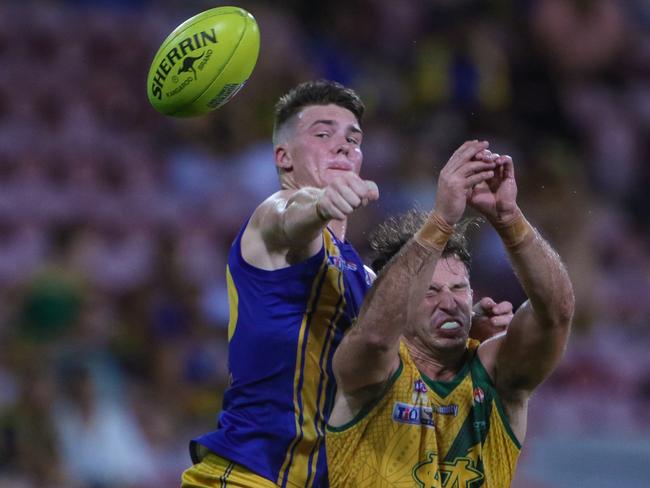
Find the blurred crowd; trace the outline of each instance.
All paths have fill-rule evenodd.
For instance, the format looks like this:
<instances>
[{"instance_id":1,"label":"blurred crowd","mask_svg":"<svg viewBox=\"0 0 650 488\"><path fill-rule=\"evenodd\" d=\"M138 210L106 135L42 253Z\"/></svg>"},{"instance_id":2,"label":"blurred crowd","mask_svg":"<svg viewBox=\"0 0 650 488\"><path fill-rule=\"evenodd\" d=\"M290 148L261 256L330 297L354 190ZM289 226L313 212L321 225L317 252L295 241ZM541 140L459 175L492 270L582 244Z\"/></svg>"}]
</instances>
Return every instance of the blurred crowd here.
<instances>
[{"instance_id":1,"label":"blurred crowd","mask_svg":"<svg viewBox=\"0 0 650 488\"><path fill-rule=\"evenodd\" d=\"M453 150L466 138L488 139L492 150L514 156L521 206L566 261L576 290L578 308L573 338L562 365L533 400L528 444L554 428L576 437L595 433L650 437L650 359L645 350L650 338L650 5L644 0L463 0L284 2L230 1L253 12L261 28L262 44L259 62L245 89L219 111L195 119L177 120L157 114L146 101L146 71L162 39L182 20L216 4L202 1L8 1L0 3L0 488L140 488L177 486L181 470L190 464L186 446L191 437L213 428L227 381L227 304L225 261L232 238L257 203L278 188L270 138L275 100L299 81L317 78L333 78L356 89L366 101L363 175L379 184L381 201L354 216L348 237L369 261L368 234L384 217L413 207L432 208L436 175ZM496 235L485 224L473 231L475 295L521 303L523 296ZM519 486L556 486L527 473L525 447Z\"/></svg>"}]
</instances>

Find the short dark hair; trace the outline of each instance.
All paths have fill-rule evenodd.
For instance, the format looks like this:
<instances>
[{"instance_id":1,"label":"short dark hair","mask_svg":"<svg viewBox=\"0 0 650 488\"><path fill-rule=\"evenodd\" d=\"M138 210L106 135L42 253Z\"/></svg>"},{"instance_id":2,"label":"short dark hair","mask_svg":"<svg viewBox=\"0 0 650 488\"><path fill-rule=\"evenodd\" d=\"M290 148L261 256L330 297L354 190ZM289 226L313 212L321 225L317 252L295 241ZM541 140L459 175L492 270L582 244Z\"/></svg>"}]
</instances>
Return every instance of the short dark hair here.
<instances>
[{"instance_id":1,"label":"short dark hair","mask_svg":"<svg viewBox=\"0 0 650 488\"><path fill-rule=\"evenodd\" d=\"M284 124L296 114L305 107L313 105L322 105L335 104L351 111L360 123L366 107L356 92L335 81L321 79L319 80L303 82L292 89L278 100L275 106L273 137L275 143L277 133Z\"/></svg>"},{"instance_id":2,"label":"short dark hair","mask_svg":"<svg viewBox=\"0 0 650 488\"><path fill-rule=\"evenodd\" d=\"M371 267L377 274L406 243L407 243L426 221L429 214L418 209L411 209L405 213L389 218L378 226L372 233L370 237L370 245L375 254ZM447 242L442 254L443 258L455 255L464 263L469 273L471 267L471 257L465 232L469 224L478 224L478 219L465 219L455 226L454 232Z\"/></svg>"}]
</instances>

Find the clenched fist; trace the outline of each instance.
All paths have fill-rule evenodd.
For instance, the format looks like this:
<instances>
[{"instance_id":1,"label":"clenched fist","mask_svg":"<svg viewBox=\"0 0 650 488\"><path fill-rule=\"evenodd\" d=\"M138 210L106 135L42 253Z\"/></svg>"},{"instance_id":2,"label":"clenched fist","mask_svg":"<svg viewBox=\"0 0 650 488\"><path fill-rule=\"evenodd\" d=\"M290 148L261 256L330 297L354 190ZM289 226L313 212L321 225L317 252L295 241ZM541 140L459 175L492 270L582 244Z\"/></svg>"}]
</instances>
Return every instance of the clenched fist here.
<instances>
[{"instance_id":1,"label":"clenched fist","mask_svg":"<svg viewBox=\"0 0 650 488\"><path fill-rule=\"evenodd\" d=\"M324 220L344 220L356 209L378 199L379 193L377 185L373 181L361 179L357 174L350 172L342 174L321 190L321 193L316 202L316 208L319 215Z\"/></svg>"}]
</instances>

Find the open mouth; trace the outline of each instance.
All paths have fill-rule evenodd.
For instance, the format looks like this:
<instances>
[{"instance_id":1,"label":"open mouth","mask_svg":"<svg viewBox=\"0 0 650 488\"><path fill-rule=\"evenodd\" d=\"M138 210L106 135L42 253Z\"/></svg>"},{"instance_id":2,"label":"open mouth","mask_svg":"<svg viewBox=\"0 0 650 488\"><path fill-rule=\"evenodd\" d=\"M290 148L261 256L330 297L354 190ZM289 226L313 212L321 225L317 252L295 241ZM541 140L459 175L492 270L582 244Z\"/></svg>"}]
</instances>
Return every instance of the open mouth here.
<instances>
[{"instance_id":1,"label":"open mouth","mask_svg":"<svg viewBox=\"0 0 650 488\"><path fill-rule=\"evenodd\" d=\"M453 331L461 328L461 325L456 321L445 321L440 327L441 330Z\"/></svg>"}]
</instances>

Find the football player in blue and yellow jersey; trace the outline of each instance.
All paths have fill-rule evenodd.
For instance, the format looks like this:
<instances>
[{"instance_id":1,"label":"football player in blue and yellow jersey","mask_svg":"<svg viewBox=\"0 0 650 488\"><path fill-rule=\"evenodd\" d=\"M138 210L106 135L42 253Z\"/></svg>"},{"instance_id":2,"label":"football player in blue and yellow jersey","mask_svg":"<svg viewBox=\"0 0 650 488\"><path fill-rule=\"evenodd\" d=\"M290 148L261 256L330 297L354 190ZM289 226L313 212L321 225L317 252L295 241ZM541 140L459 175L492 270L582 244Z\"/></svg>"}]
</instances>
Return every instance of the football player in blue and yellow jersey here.
<instances>
[{"instance_id":1,"label":"football player in blue and yellow jersey","mask_svg":"<svg viewBox=\"0 0 650 488\"><path fill-rule=\"evenodd\" d=\"M328 426L326 442L331 488L458 487L510 487L527 424L527 406L531 393L558 364L567 342L574 308L572 285L558 255L527 221L516 202L517 189L512 158L491 153L486 142L468 141L454 153L439 175L435 210L418 218L416 212L382 227L376 240L378 250L394 257L387 263L370 291L355 326L351 328L333 358L338 390ZM469 279L469 256L464 239L455 228L468 204L482 214L500 235L516 274L529 299L515 313L507 332L480 343L469 338L473 295Z\"/></svg>"},{"instance_id":2,"label":"football player in blue and yellow jersey","mask_svg":"<svg viewBox=\"0 0 650 488\"><path fill-rule=\"evenodd\" d=\"M360 306L373 277L351 245L345 240L347 217L356 209L378 198L377 185L360 178L363 104L355 92L335 82L317 81L302 83L280 99L276 107L274 134L274 155L282 189L257 206L235 240L228 256L227 279L230 306L229 341L230 386L225 393L217 430L197 438L190 443L194 465L183 474L183 488L231 486L249 487L280 486L319 487L327 485L326 461L323 443L326 421L333 400L335 387L331 364L333 355L345 332L356 319Z\"/></svg>"}]
</instances>

